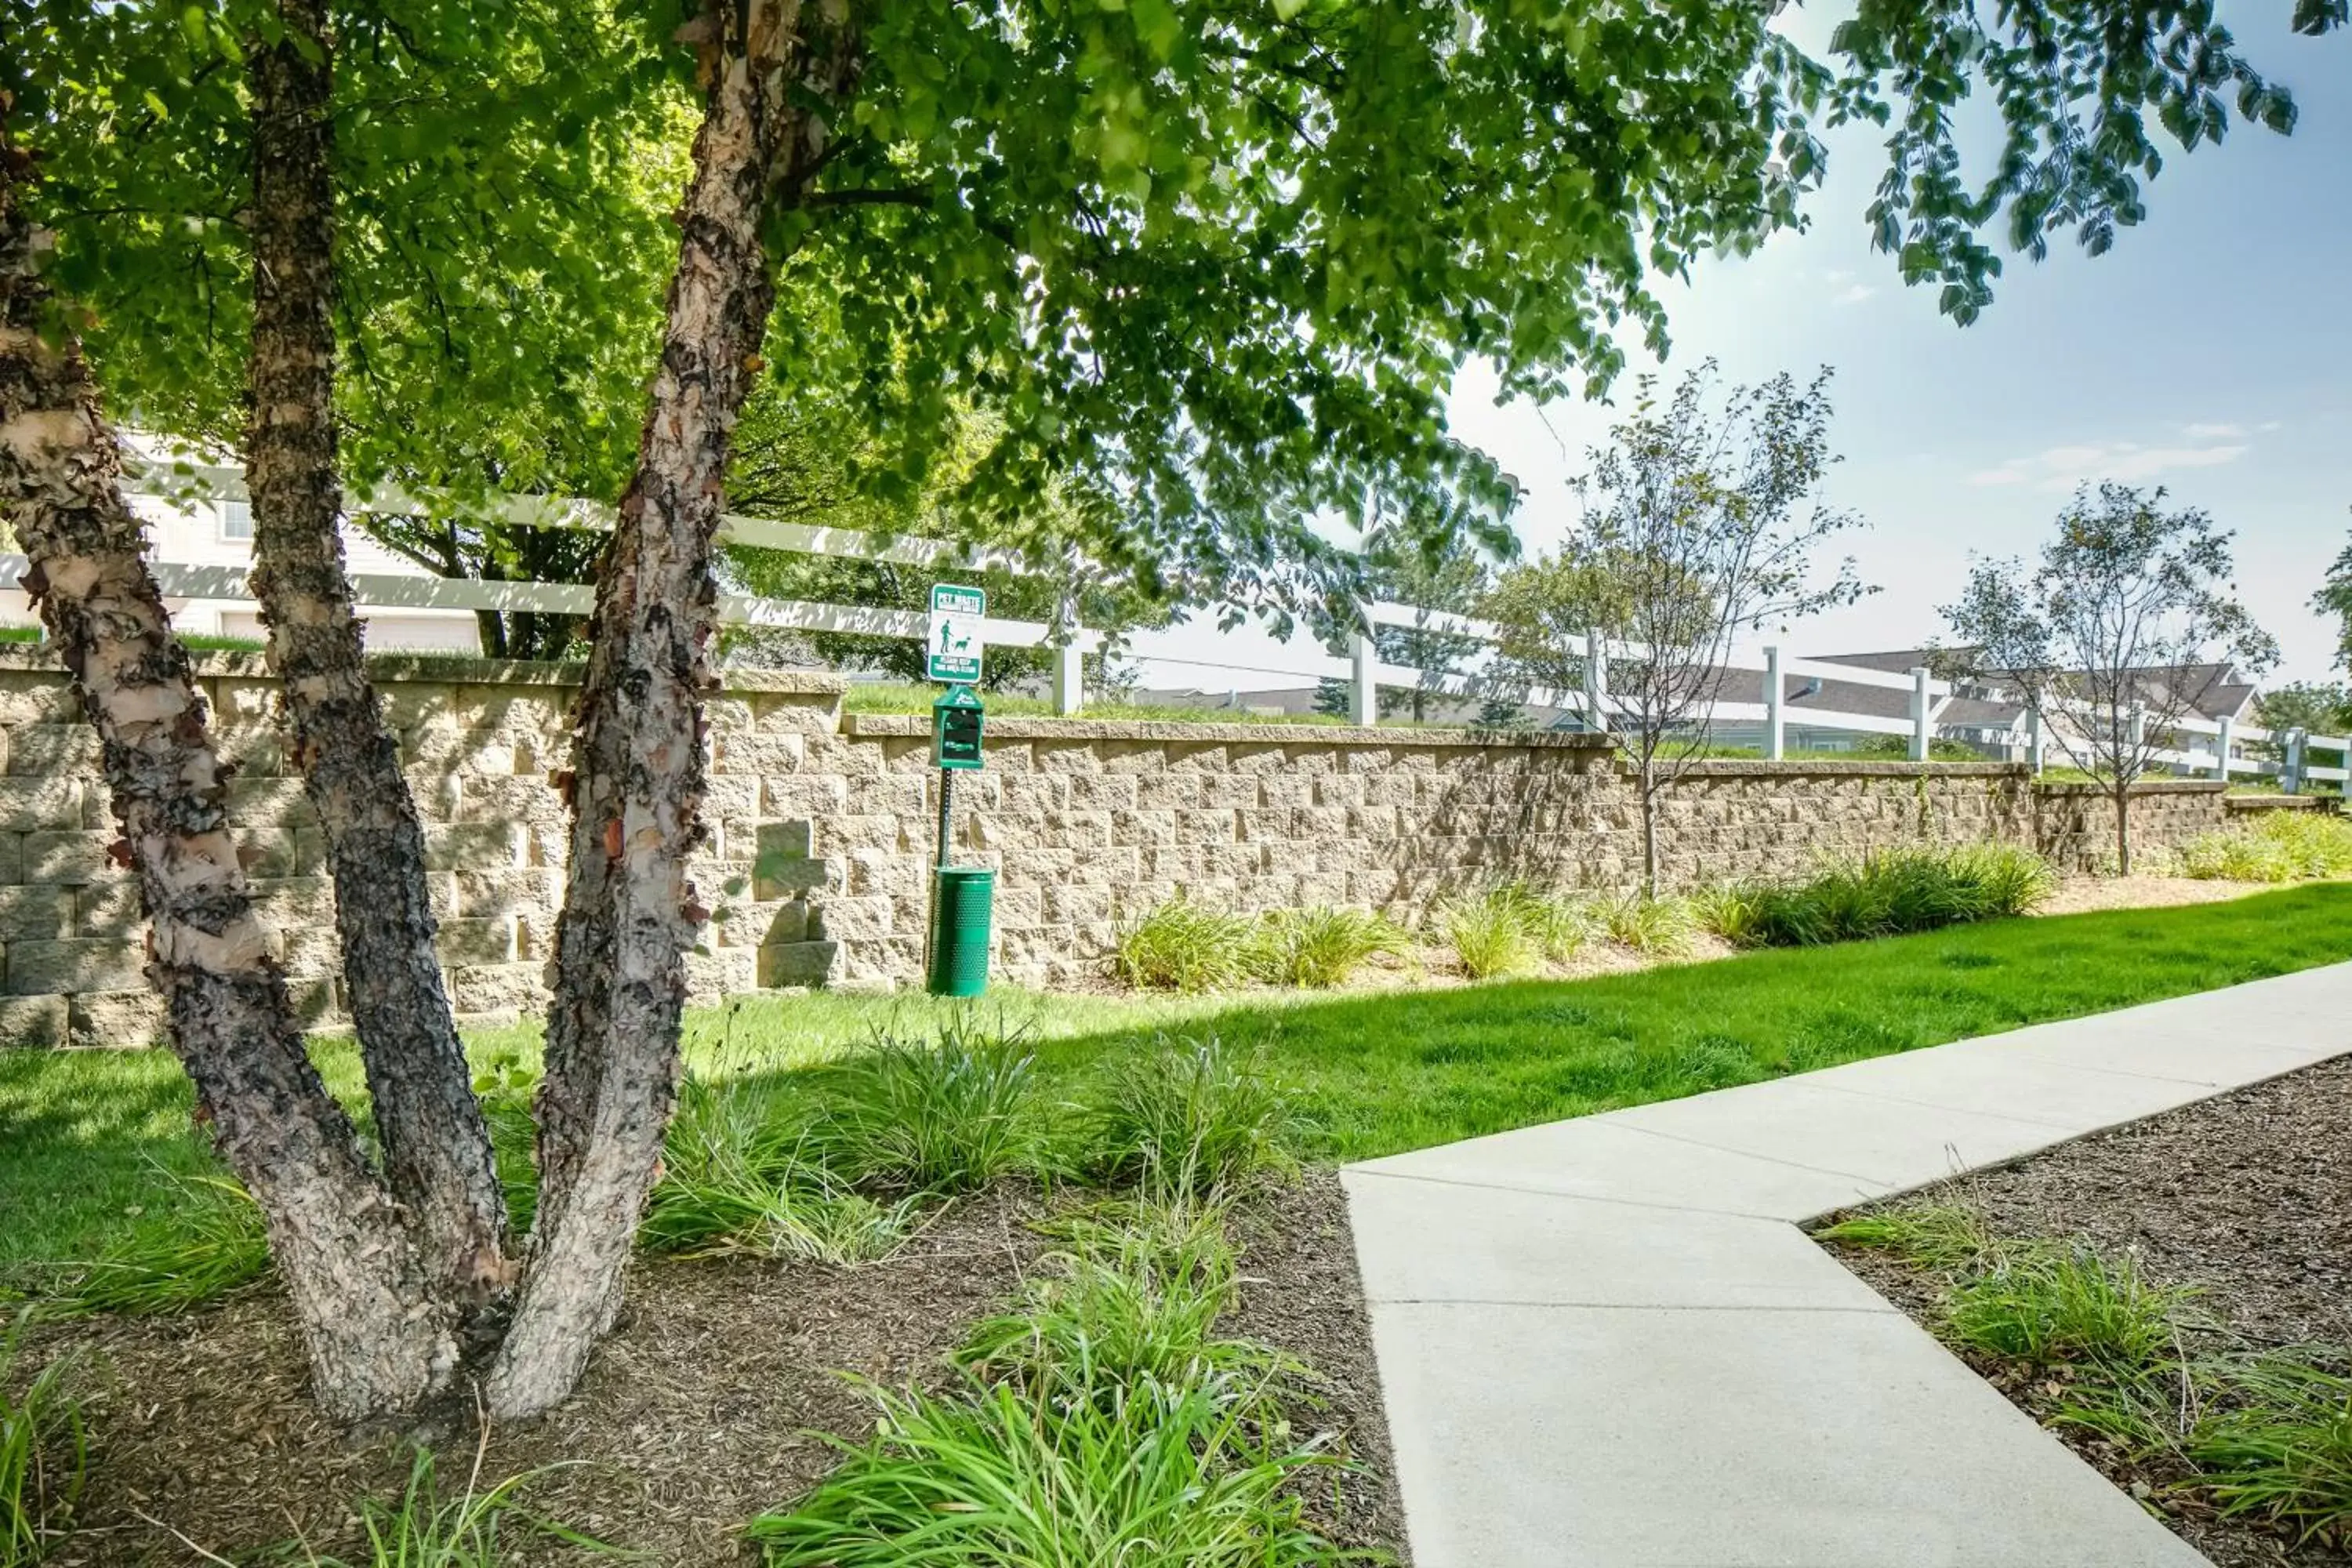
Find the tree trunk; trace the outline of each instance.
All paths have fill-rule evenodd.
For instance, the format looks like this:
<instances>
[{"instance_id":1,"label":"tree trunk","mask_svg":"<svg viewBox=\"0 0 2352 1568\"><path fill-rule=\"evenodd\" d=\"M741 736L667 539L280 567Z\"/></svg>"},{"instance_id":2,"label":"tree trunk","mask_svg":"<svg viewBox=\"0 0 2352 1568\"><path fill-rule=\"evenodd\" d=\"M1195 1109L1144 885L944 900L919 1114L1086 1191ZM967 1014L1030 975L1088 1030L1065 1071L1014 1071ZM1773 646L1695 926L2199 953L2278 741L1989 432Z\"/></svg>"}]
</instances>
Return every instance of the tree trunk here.
<instances>
[{"instance_id":1,"label":"tree trunk","mask_svg":"<svg viewBox=\"0 0 2352 1568\"><path fill-rule=\"evenodd\" d=\"M278 0L284 35L273 45L252 39L248 54L253 126L255 317L248 370L251 408L245 458L257 563L252 574L297 764L322 827L331 872L348 1005L359 1037L391 1194L407 1214L429 1273L455 1300L489 1300L507 1288L506 1212L486 1123L475 1097L436 952L421 825L365 666L342 552L333 418L331 58L324 0Z\"/></svg>"},{"instance_id":2,"label":"tree trunk","mask_svg":"<svg viewBox=\"0 0 2352 1568\"><path fill-rule=\"evenodd\" d=\"M732 431L752 378L773 294L760 229L769 192L812 162L824 122L795 103L845 95L856 66L843 20L794 0L747 0L705 12L707 107L695 148L695 172L679 216L684 233L640 453L601 573L590 658L579 703L571 784L573 825L539 1112L541 1200L512 1324L488 1374L490 1409L508 1418L542 1411L569 1394L616 1312L634 1227L654 1179L674 1094L686 949L704 918L684 865L702 836L703 718L716 589L710 563Z\"/></svg>"},{"instance_id":3,"label":"tree trunk","mask_svg":"<svg viewBox=\"0 0 2352 1568\"><path fill-rule=\"evenodd\" d=\"M456 1361L447 1314L437 1309L395 1207L368 1167L352 1126L310 1065L268 933L255 915L223 805L227 773L210 745L204 706L142 555L143 535L120 489L120 453L77 345L55 331L34 267L37 242L22 199L32 175L31 159L9 140L0 95L0 500L32 563L26 580L102 742L102 768L121 836L114 852L135 871L152 931L147 978L165 999L170 1037L195 1087L198 1121L211 1124L220 1152L259 1205L309 1351L321 1405L344 1418L411 1405L442 1384Z\"/></svg>"},{"instance_id":4,"label":"tree trunk","mask_svg":"<svg viewBox=\"0 0 2352 1568\"><path fill-rule=\"evenodd\" d=\"M1642 761L1640 780L1643 836L1643 885L1645 895L1654 900L1657 895L1658 879L1656 839L1656 793L1658 788L1654 762L1645 756Z\"/></svg>"},{"instance_id":5,"label":"tree trunk","mask_svg":"<svg viewBox=\"0 0 2352 1568\"><path fill-rule=\"evenodd\" d=\"M2129 783L2119 783L2115 788L2116 826L2118 875L2126 878L2132 873L2132 860L2129 830Z\"/></svg>"}]
</instances>

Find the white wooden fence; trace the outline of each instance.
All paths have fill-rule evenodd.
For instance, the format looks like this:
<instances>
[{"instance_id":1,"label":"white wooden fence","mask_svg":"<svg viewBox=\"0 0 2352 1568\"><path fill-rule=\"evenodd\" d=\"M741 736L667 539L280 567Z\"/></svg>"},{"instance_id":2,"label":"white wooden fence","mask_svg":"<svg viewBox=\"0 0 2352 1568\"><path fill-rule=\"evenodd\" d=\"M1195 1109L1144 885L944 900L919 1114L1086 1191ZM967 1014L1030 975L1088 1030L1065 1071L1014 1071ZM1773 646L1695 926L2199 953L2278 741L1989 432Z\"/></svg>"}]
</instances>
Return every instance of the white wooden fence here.
<instances>
[{"instance_id":1,"label":"white wooden fence","mask_svg":"<svg viewBox=\"0 0 2352 1568\"><path fill-rule=\"evenodd\" d=\"M1903 735L1914 760L1925 760L1954 688L1922 667L1901 672L1790 657L1768 646L1759 663L1728 660L1725 669L1758 675L1762 702L1717 701L1709 722L1760 725L1762 755L1780 759L1790 722L1829 731ZM1366 604L1347 659L1304 648L1246 661L1202 657L1196 639L1169 631L1139 631L1118 638L1118 650L1128 658L1218 673L1347 682L1350 716L1360 725L1378 723L1378 692L1384 686L1480 699L1503 688L1479 669L1430 670L1382 662L1373 631L1381 626L1433 632L1493 645L1499 629L1473 617L1390 602ZM2156 752L2154 763L2196 776L2273 776L2289 794L2314 781L2345 782L2352 772L2309 763L2312 749L2347 752L2352 740L2189 718L2169 722L2166 730L2210 744ZM359 607L539 612L584 616L593 608L594 588L584 584L355 573L351 581ZM727 514L720 528L726 542L815 555L922 566L1030 570L1017 558L917 536L887 537ZM716 606L721 624L920 639L929 632L924 613L724 594ZM1051 694L1055 711L1073 716L1084 710L1083 656L1104 649L1106 637L1076 624L990 618L985 640L1001 647L1053 648ZM1509 688L1514 700L1576 714L1587 728L1609 729L1622 712L1604 686L1610 662L1643 658L1644 648L1588 637L1581 690ZM242 473L233 466L151 462L134 469L137 491L184 509L244 500ZM493 504L497 519L519 526L610 531L612 509L589 500L514 496ZM251 602L245 568L158 561L152 568L167 597ZM1902 691L1907 698L1904 717L1790 704L1783 694L1791 679ZM396 495L381 495L353 510L428 516L433 509ZM2038 772L2047 760L2043 729L2036 714L2028 720L2027 755ZM0 587L16 588L26 563L22 555L0 554ZM2280 750L2280 761L2240 755L2240 746L2266 743Z\"/></svg>"}]
</instances>

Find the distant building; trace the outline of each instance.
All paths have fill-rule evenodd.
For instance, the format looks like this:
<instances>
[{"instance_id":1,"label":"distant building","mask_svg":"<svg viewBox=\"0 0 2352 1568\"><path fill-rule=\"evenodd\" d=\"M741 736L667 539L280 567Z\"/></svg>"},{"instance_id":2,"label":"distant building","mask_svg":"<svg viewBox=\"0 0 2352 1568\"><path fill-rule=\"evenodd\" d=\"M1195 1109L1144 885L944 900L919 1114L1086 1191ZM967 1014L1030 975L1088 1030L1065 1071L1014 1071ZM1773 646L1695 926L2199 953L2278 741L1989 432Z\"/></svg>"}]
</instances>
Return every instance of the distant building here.
<instances>
[{"instance_id":1,"label":"distant building","mask_svg":"<svg viewBox=\"0 0 2352 1568\"><path fill-rule=\"evenodd\" d=\"M146 525L151 563L247 569L253 563L252 521L249 503L242 499L182 501L134 490L130 504ZM469 610L403 607L362 611L370 651L480 652L477 616ZM263 640L257 606L247 599L194 598L167 595L165 601L176 629L185 635ZM434 576L425 568L383 547L346 521L342 531L347 568L354 575ZM0 625L38 624L26 595L14 588L0 592ZM168 461L171 456L132 436L125 439L132 458ZM243 489L233 468L215 469L215 484L240 496Z\"/></svg>"}]
</instances>

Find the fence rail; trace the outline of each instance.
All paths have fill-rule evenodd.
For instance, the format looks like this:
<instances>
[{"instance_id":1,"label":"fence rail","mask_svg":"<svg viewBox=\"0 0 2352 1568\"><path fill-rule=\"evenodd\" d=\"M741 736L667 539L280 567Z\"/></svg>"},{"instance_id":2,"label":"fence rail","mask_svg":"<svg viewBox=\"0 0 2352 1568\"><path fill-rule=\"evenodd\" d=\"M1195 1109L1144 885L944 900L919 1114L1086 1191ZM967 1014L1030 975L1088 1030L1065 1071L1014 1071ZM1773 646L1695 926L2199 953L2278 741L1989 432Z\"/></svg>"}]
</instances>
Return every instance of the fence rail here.
<instances>
[{"instance_id":1,"label":"fence rail","mask_svg":"<svg viewBox=\"0 0 2352 1568\"><path fill-rule=\"evenodd\" d=\"M1345 658L1307 648L1242 658L1207 658L1180 632L1143 630L1115 639L1122 656L1181 668L1318 682L1346 682L1350 717L1366 725L1379 723L1379 691L1395 688L1471 700L1503 695L1520 704L1571 714L1587 729L1614 728L1626 717L1625 704L1606 689L1610 665L1648 658L1644 645L1587 637L1580 689L1557 689L1498 680L1486 650L1469 656L1470 668L1431 669L1383 661L1375 633L1384 627L1434 633L1494 647L1502 628L1474 616L1384 600L1360 605L1361 622ZM1723 675L1755 675L1762 701L1724 700L1711 704L1709 724L1759 725L1763 756L1783 757L1788 728L1907 737L1909 755L1924 761L1955 690L1923 667L1899 671L1792 657L1765 647L1759 661L1725 660ZM2310 750L2341 751L2352 765L2352 740L2190 718L2166 722L2166 734L2212 742L2156 750L2151 763L2200 775L2276 777L2290 794L2310 781L2352 782L2352 766L2314 766ZM915 535L877 535L725 513L719 531L723 542L819 556L920 566L1035 572L1018 556ZM589 614L594 605L593 585L367 573L351 579L359 608ZM929 630L923 612L726 594L716 605L721 625L921 639ZM1084 710L1083 657L1113 647L1113 639L1077 624L992 618L983 624L986 641L1003 647L1053 649L1052 692L1056 711L1074 715ZM183 510L247 499L241 471L233 466L148 460L132 466L134 490ZM610 531L615 521L611 506L571 497L499 497L466 510L517 526ZM245 567L154 562L158 584L168 597L251 603ZM1797 702L1788 691L1791 680L1906 693L1901 717ZM354 511L430 516L451 508L386 489L353 503ZM2045 761L2049 737L2033 719L2024 749L2038 771ZM20 586L24 556L0 554L0 589ZM2282 752L2278 761L2239 754L2243 744L2271 744Z\"/></svg>"}]
</instances>

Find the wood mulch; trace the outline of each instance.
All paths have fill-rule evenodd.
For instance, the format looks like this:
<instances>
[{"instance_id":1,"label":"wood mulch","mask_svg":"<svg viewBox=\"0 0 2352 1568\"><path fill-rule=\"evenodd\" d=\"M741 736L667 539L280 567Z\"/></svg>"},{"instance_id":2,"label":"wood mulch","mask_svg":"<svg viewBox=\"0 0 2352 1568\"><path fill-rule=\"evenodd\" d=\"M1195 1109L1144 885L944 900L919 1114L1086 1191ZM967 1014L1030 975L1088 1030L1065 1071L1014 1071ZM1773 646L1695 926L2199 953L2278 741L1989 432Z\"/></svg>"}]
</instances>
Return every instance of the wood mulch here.
<instances>
[{"instance_id":1,"label":"wood mulch","mask_svg":"<svg viewBox=\"0 0 2352 1568\"><path fill-rule=\"evenodd\" d=\"M522 1506L671 1568L752 1564L739 1531L752 1515L790 1501L832 1468L837 1456L816 1433L862 1439L872 1432L872 1405L856 1378L894 1387L945 1382L944 1357L971 1321L1005 1300L1047 1246L1030 1226L1048 1206L1035 1191L1007 1186L952 1206L892 1260L852 1268L736 1260L643 1260L632 1270L627 1308L575 1396L542 1420L491 1431L481 1472L486 1483L550 1466L522 1491ZM81 1351L93 1447L77 1531L45 1568L173 1568L305 1542L321 1552L352 1548L356 1500L398 1495L417 1436L434 1444L446 1496L462 1489L478 1436L468 1419L435 1430L349 1434L319 1417L309 1400L300 1350L275 1291L261 1291L189 1316L47 1326L27 1348L32 1357ZM1343 1544L1399 1551L1402 1518L1385 1476L1389 1451L1343 1199L1335 1174L1316 1171L1240 1220L1246 1282L1237 1326L1304 1359L1324 1375L1321 1407L1299 1414L1369 1468L1333 1496L1322 1486L1308 1505ZM517 1534L512 1563L534 1565L591 1561L574 1549Z\"/></svg>"},{"instance_id":2,"label":"wood mulch","mask_svg":"<svg viewBox=\"0 0 2352 1568\"><path fill-rule=\"evenodd\" d=\"M2344 1133L2352 1114L2352 1058L2342 1058L2077 1142L1880 1207L1926 1200L1956 1201L1979 1212L1994 1237L2080 1241L2108 1258L2132 1258L2151 1283L2195 1290L2194 1308L2218 1327L2188 1334L2189 1351L2320 1344L2352 1347L2352 1150ZM2092 1433L2058 1427L2070 1447L2157 1511L2169 1527L2221 1568L2347 1568L2352 1550L2323 1540L2299 1543L2256 1521L2221 1519L2180 1470L2141 1467ZM1930 1330L1941 1321L1937 1281L1874 1252L1838 1247L1843 1262ZM2028 1415L2046 1415L2053 1393L2047 1382L1963 1351L1962 1354Z\"/></svg>"}]
</instances>

